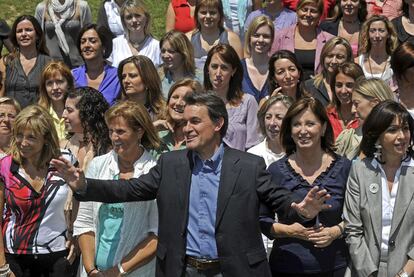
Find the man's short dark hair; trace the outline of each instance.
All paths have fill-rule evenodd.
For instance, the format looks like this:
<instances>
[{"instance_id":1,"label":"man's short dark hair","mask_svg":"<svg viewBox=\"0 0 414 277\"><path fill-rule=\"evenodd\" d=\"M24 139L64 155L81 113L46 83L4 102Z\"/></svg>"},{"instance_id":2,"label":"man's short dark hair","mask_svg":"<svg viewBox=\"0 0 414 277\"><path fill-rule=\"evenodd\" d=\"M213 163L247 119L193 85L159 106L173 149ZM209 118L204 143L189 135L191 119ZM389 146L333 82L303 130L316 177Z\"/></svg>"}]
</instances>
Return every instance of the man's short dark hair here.
<instances>
[{"instance_id":1,"label":"man's short dark hair","mask_svg":"<svg viewBox=\"0 0 414 277\"><path fill-rule=\"evenodd\" d=\"M211 91L204 91L206 92L194 93L188 94L185 99L187 105L193 105L206 106L208 111L209 118L215 123L219 122L220 118L223 118L224 123L220 130L220 134L222 139L226 134L228 125L228 115L226 107L223 101L215 92Z\"/></svg>"}]
</instances>

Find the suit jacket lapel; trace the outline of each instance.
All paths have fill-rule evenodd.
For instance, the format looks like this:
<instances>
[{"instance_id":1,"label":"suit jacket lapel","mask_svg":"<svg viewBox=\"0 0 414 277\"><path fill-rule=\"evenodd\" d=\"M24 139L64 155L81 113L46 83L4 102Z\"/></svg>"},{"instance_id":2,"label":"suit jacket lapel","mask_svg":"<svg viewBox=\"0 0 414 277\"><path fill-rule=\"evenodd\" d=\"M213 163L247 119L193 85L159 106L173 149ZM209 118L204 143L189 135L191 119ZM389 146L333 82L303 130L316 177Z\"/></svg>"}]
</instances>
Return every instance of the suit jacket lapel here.
<instances>
[{"instance_id":1,"label":"suit jacket lapel","mask_svg":"<svg viewBox=\"0 0 414 277\"><path fill-rule=\"evenodd\" d=\"M414 183L413 185L414 178L414 174L413 167L403 167L400 174L398 190L394 208L390 236L391 237L396 230L402 219L403 219L409 205L413 198L414 192Z\"/></svg>"},{"instance_id":2,"label":"suit jacket lapel","mask_svg":"<svg viewBox=\"0 0 414 277\"><path fill-rule=\"evenodd\" d=\"M367 165L372 168L372 172L369 177L367 175L367 180L365 188L367 197L368 204L369 210L370 208L371 221L377 242L379 243L381 242L382 224L382 186L380 170L379 168L374 168L371 164Z\"/></svg>"},{"instance_id":3,"label":"suit jacket lapel","mask_svg":"<svg viewBox=\"0 0 414 277\"><path fill-rule=\"evenodd\" d=\"M235 186L238 176L240 172L240 169L238 165L239 157L232 155L226 148L223 157L221 172L219 187L218 196L217 206L216 221L215 227L217 228L221 220L226 207L230 196L231 196Z\"/></svg>"}]
</instances>

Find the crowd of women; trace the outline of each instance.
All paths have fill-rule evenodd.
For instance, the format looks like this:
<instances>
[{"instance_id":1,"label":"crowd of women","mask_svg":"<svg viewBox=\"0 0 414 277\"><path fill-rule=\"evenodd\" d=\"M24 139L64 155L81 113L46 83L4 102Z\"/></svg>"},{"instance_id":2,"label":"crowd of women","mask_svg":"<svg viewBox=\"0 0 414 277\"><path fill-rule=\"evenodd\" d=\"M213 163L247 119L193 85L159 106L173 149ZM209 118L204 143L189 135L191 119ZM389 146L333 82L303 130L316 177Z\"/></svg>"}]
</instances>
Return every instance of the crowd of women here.
<instances>
[{"instance_id":1,"label":"crowd of women","mask_svg":"<svg viewBox=\"0 0 414 277\"><path fill-rule=\"evenodd\" d=\"M77 202L65 182L49 164L50 160L62 155L95 179L130 179L147 173L162 153L185 148L185 95L214 91L225 102L230 123L223 139L227 146L263 157L276 185L283 186L303 197L315 186L326 189L332 197L327 202L331 207L304 224L289 221L284 214L274 214L262 205L259 218L273 276L304 276L333 277L348 276L375 277L414 276L414 78L414 0L170 0L166 16L166 32L158 41L151 33L151 13L141 0L104 0L99 10L97 24L93 23L90 8L85 0L45 0L37 5L34 15L20 15L10 27L0 18L0 102L0 205L2 211L0 241L0 276L145 276L154 276L157 241L158 217L156 202L106 204L94 202Z\"/></svg>"}]
</instances>

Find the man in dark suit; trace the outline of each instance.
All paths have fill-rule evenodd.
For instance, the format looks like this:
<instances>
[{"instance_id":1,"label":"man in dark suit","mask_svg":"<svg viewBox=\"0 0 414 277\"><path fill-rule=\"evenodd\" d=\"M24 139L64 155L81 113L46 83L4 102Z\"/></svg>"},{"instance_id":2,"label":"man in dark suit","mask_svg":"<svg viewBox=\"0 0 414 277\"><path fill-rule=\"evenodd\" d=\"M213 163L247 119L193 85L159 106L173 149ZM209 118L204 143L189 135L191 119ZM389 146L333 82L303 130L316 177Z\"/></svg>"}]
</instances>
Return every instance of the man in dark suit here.
<instances>
[{"instance_id":1,"label":"man in dark suit","mask_svg":"<svg viewBox=\"0 0 414 277\"><path fill-rule=\"evenodd\" d=\"M300 204L290 203L302 201L289 191L273 184L270 175L265 169L265 164L262 158L227 147L222 143L222 138L226 133L228 118L225 105L221 99L213 93L209 93L195 94L186 97L187 105L184 110L186 144L188 149L163 154L154 168L147 174L137 179L110 181L85 179L81 173L62 158L51 162L65 178L75 193L77 199L83 201L120 202L157 199L159 214L159 238L157 250L157 276L233 276L238 277L271 276L260 232L259 219L259 202L263 202L278 212L286 214L294 220L312 218L325 206L324 201L330 196L324 191L318 191L315 187ZM117 267L123 271L121 262Z\"/></svg>"}]
</instances>

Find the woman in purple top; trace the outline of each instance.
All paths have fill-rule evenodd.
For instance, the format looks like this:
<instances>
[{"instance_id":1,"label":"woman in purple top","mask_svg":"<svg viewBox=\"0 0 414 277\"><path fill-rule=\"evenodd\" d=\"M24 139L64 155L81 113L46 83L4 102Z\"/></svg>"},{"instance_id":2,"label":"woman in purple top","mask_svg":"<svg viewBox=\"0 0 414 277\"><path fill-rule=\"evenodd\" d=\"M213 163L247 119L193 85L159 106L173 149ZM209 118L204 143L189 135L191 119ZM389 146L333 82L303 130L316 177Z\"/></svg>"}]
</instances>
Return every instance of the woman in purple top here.
<instances>
[{"instance_id":1,"label":"woman in purple top","mask_svg":"<svg viewBox=\"0 0 414 277\"><path fill-rule=\"evenodd\" d=\"M106 60L110 55L112 51L112 36L109 30L105 27L99 27L95 24L86 24L81 30L78 39L78 47L85 64L72 70L72 74L74 78L76 88L81 87L88 86L99 90L110 105L114 104L120 92L120 83L117 74L117 69L107 64Z\"/></svg>"},{"instance_id":2,"label":"woman in purple top","mask_svg":"<svg viewBox=\"0 0 414 277\"><path fill-rule=\"evenodd\" d=\"M206 90L211 90L217 93L222 99L225 102L229 118L229 125L226 135L223 139L228 146L244 151L261 142L261 136L259 132L257 117L258 105L254 97L249 94L242 93L241 87L243 76L243 68L235 50L229 44L218 44L209 51L204 68L204 85Z\"/></svg>"},{"instance_id":3,"label":"woman in purple top","mask_svg":"<svg viewBox=\"0 0 414 277\"><path fill-rule=\"evenodd\" d=\"M246 33L250 25L255 18L262 15L269 17L273 21L275 30L278 31L288 27L296 24L297 20L297 16L295 12L287 8L283 5L280 0L263 0L266 4L265 7L254 11L250 13L245 22L244 26L244 30Z\"/></svg>"}]
</instances>

